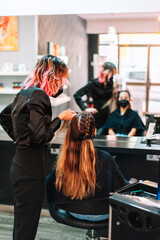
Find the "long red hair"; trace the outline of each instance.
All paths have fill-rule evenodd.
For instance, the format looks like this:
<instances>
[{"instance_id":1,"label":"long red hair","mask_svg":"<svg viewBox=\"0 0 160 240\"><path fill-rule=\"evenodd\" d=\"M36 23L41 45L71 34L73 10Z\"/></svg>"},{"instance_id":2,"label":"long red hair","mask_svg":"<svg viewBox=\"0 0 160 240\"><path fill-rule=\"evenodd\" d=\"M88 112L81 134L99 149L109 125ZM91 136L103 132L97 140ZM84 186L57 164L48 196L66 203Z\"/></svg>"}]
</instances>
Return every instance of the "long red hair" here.
<instances>
[{"instance_id":1,"label":"long red hair","mask_svg":"<svg viewBox=\"0 0 160 240\"><path fill-rule=\"evenodd\" d=\"M34 87L35 86L40 88L44 90L48 95L49 96L56 94L60 88L61 87L66 83L66 79L68 78L69 72L67 67L63 61L59 58L55 56L49 55L47 55L45 56L37 62L35 69L33 73L32 77L26 79L24 83L24 89L26 89L30 87Z\"/></svg>"},{"instance_id":2,"label":"long red hair","mask_svg":"<svg viewBox=\"0 0 160 240\"><path fill-rule=\"evenodd\" d=\"M57 162L56 171L56 187L58 191L62 191L64 195L69 197L72 199L82 199L94 194L95 190L96 179L95 164L96 160L95 155L95 150L93 144L92 138L95 137L95 121L93 116L91 113L83 112L76 115L72 120L70 124L65 138L64 145L63 145Z\"/></svg>"}]
</instances>

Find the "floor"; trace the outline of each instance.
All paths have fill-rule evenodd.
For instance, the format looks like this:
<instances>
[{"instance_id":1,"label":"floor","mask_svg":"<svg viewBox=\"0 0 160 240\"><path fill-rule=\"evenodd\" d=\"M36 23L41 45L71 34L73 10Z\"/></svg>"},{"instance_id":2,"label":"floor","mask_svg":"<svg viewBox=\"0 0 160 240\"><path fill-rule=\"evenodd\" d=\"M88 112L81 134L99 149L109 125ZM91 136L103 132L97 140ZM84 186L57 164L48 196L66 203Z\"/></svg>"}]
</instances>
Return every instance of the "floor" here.
<instances>
[{"instance_id":1,"label":"floor","mask_svg":"<svg viewBox=\"0 0 160 240\"><path fill-rule=\"evenodd\" d=\"M45 209L45 214L41 214L44 216L41 216L38 229L37 235L35 240L79 240L84 239L85 235L87 231L86 230L74 228L60 224L56 223L47 213ZM13 213L11 212L0 212L0 240L11 240L12 238L13 218Z\"/></svg>"}]
</instances>

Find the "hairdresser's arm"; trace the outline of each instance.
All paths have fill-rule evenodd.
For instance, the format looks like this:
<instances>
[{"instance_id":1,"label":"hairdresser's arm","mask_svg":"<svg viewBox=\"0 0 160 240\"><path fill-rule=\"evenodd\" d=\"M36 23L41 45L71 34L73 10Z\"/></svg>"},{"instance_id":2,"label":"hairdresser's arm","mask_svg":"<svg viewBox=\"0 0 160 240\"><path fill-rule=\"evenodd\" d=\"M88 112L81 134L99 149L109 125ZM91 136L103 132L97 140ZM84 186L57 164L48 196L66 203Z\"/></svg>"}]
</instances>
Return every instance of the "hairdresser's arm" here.
<instances>
[{"instance_id":1,"label":"hairdresser's arm","mask_svg":"<svg viewBox=\"0 0 160 240\"><path fill-rule=\"evenodd\" d=\"M49 98L45 92L43 91L34 91L30 100L28 103L29 116L28 127L30 130L30 134L31 144L35 145L44 144L45 144L51 141L54 135L54 134L59 128L61 124L61 119L57 116L53 121L49 121L50 119L51 111L51 107Z\"/></svg>"},{"instance_id":2,"label":"hairdresser's arm","mask_svg":"<svg viewBox=\"0 0 160 240\"><path fill-rule=\"evenodd\" d=\"M136 132L136 128L132 128L130 132L128 133L128 137L135 136Z\"/></svg>"},{"instance_id":3,"label":"hairdresser's arm","mask_svg":"<svg viewBox=\"0 0 160 240\"><path fill-rule=\"evenodd\" d=\"M58 119L59 118L62 120L68 121L69 120L73 120L71 119L75 116L75 112L71 110L66 110L62 112L58 115Z\"/></svg>"},{"instance_id":4,"label":"hairdresser's arm","mask_svg":"<svg viewBox=\"0 0 160 240\"><path fill-rule=\"evenodd\" d=\"M111 135L115 135L115 133L113 129L114 128L109 128L108 130L108 134Z\"/></svg>"},{"instance_id":5,"label":"hairdresser's arm","mask_svg":"<svg viewBox=\"0 0 160 240\"><path fill-rule=\"evenodd\" d=\"M87 107L86 104L85 106L83 99L82 101L82 96L83 96L91 92L94 86L94 82L93 81L89 81L87 85L86 85L80 89L74 94L74 98L78 106L79 106L82 111L83 111L88 108Z\"/></svg>"}]
</instances>

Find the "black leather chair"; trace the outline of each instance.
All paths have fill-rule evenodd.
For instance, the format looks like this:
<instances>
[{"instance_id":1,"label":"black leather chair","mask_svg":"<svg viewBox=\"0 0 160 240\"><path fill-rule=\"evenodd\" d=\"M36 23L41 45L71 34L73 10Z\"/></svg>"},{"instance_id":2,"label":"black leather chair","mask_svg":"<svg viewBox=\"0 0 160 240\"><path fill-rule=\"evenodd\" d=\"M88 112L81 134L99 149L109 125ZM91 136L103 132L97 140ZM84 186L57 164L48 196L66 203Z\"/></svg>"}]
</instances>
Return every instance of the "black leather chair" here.
<instances>
[{"instance_id":1,"label":"black leather chair","mask_svg":"<svg viewBox=\"0 0 160 240\"><path fill-rule=\"evenodd\" d=\"M108 232L108 218L107 220L99 221L92 221L80 220L76 218L69 214L69 212L72 212L82 214L87 214L91 215L98 214L106 214L108 213L109 203L108 199L92 200L70 200L62 202L59 202L57 194L56 193L56 198L54 203L53 204L53 199L51 199L51 195L49 191L49 188L47 188L47 199L49 210L51 217L59 223L60 223L73 227L88 229L88 235L85 239L95 240L96 239L108 239L105 237L100 237L101 230L104 229Z\"/></svg>"}]
</instances>

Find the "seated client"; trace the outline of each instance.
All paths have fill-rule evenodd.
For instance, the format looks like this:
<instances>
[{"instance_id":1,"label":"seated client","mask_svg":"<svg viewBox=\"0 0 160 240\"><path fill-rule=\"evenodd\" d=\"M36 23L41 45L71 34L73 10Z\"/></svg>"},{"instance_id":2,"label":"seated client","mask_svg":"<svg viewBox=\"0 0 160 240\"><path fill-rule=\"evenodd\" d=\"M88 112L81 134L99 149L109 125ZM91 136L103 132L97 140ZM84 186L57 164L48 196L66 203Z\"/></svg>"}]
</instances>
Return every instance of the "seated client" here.
<instances>
[{"instance_id":1,"label":"seated client","mask_svg":"<svg viewBox=\"0 0 160 240\"><path fill-rule=\"evenodd\" d=\"M54 203L55 192L59 192L62 196L64 202L64 196L67 202L69 200L76 200L91 199L95 200L109 197L109 193L112 192L128 183L123 176L118 166L114 160L108 152L104 151L94 148L92 139L96 136L95 122L94 118L91 113L83 112L75 115L70 124L65 137L64 144L61 149L56 166L56 167L48 177L47 175L47 189L49 186L49 191L53 194L52 198ZM86 220L97 221L109 218L107 214L103 215L85 215L81 214L69 213L74 217Z\"/></svg>"},{"instance_id":2,"label":"seated client","mask_svg":"<svg viewBox=\"0 0 160 240\"><path fill-rule=\"evenodd\" d=\"M132 110L130 100L131 102L130 94L128 90L123 90L119 92L118 91L117 100L117 109L111 113L110 117L108 119L99 131L97 135L107 135L128 136L128 137L135 136L140 136L144 135L145 130L146 130L144 125L140 117L137 112Z\"/></svg>"}]
</instances>

